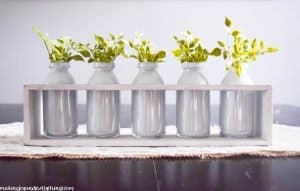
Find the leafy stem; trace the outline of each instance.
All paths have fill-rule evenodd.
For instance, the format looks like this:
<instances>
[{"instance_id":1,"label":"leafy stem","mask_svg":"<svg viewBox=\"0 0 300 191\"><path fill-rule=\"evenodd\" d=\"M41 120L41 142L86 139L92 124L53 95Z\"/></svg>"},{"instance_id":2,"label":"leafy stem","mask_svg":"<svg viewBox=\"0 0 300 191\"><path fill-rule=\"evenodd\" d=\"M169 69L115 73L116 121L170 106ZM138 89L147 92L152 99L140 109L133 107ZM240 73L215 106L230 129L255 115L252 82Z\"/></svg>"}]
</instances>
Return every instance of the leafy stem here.
<instances>
[{"instance_id":1,"label":"leafy stem","mask_svg":"<svg viewBox=\"0 0 300 191\"><path fill-rule=\"evenodd\" d=\"M147 39L142 39L140 35L138 34L137 34L135 39L130 41L129 40L129 45L136 53L129 56L131 58L136 59L141 63L148 63L146 62L152 63L156 63L163 62L165 57L166 57L166 51L162 50L157 51L155 52L150 42L151 41L145 40Z\"/></svg>"},{"instance_id":2,"label":"leafy stem","mask_svg":"<svg viewBox=\"0 0 300 191\"><path fill-rule=\"evenodd\" d=\"M264 41L255 39L250 39L246 38L239 30L233 28L231 19L225 16L225 26L228 31L227 44L222 41L218 41L219 46L222 51L223 58L226 62L226 68L227 70L231 69L235 70L237 75L240 77L244 69L244 65L250 61L257 61L257 56L266 54L267 53L273 53L278 51L278 48L274 47L266 47Z\"/></svg>"},{"instance_id":3,"label":"leafy stem","mask_svg":"<svg viewBox=\"0 0 300 191\"><path fill-rule=\"evenodd\" d=\"M46 47L48 54L50 62L54 63L61 62L69 62L73 60L80 61L84 60L83 59L80 55L77 54L73 51L72 46L75 42L70 38L68 37L64 37L53 40L50 39L47 34L44 34L40 31L37 28L33 27L33 31L40 37Z\"/></svg>"},{"instance_id":4,"label":"leafy stem","mask_svg":"<svg viewBox=\"0 0 300 191\"><path fill-rule=\"evenodd\" d=\"M216 56L216 57L221 55L221 49L217 47L212 49L211 51L208 51L201 43L199 38L194 36L193 36L192 32L188 30L187 32L182 33L182 37L179 37L174 35L173 37L176 42L178 46L177 48L172 51L173 55L182 63L186 62L190 62L199 63L206 62L210 55L211 56Z\"/></svg>"},{"instance_id":5,"label":"leafy stem","mask_svg":"<svg viewBox=\"0 0 300 191\"><path fill-rule=\"evenodd\" d=\"M85 58L87 59L88 63L97 62L112 63L118 56L122 55L126 57L125 48L125 41L123 40L123 36L122 34L118 35L111 34L110 33L109 38L105 39L105 38L99 35L94 35L95 43L92 47L90 44L88 44L78 43L74 44L73 49Z\"/></svg>"}]
</instances>

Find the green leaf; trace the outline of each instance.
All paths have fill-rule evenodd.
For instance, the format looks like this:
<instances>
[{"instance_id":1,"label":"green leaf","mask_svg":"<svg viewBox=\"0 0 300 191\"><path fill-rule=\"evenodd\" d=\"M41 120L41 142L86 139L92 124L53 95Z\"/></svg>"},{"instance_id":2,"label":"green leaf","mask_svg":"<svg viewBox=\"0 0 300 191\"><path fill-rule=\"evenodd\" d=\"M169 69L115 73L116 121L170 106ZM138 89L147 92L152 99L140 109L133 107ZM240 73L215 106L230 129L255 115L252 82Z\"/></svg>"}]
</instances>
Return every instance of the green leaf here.
<instances>
[{"instance_id":1,"label":"green leaf","mask_svg":"<svg viewBox=\"0 0 300 191\"><path fill-rule=\"evenodd\" d=\"M94 36L97 43L101 45L104 44L105 41L103 37L100 36L95 34Z\"/></svg>"},{"instance_id":2,"label":"green leaf","mask_svg":"<svg viewBox=\"0 0 300 191\"><path fill-rule=\"evenodd\" d=\"M233 64L235 70L238 77L240 77L242 73L242 67L240 62L239 61L235 61Z\"/></svg>"},{"instance_id":3,"label":"green leaf","mask_svg":"<svg viewBox=\"0 0 300 191\"><path fill-rule=\"evenodd\" d=\"M129 41L129 46L132 48L134 48L133 42L131 41Z\"/></svg>"},{"instance_id":4,"label":"green leaf","mask_svg":"<svg viewBox=\"0 0 300 191\"><path fill-rule=\"evenodd\" d=\"M88 61L88 63L91 63L95 61L93 58L89 58Z\"/></svg>"},{"instance_id":5,"label":"green leaf","mask_svg":"<svg viewBox=\"0 0 300 191\"><path fill-rule=\"evenodd\" d=\"M265 48L264 42L262 41L260 41L260 48L263 49Z\"/></svg>"},{"instance_id":6,"label":"green leaf","mask_svg":"<svg viewBox=\"0 0 300 191\"><path fill-rule=\"evenodd\" d=\"M273 53L279 51L279 49L275 47L269 47L267 50L268 53Z\"/></svg>"},{"instance_id":7,"label":"green leaf","mask_svg":"<svg viewBox=\"0 0 300 191\"><path fill-rule=\"evenodd\" d=\"M229 52L227 51L223 51L223 57L225 61L228 57L229 55Z\"/></svg>"},{"instance_id":8,"label":"green leaf","mask_svg":"<svg viewBox=\"0 0 300 191\"><path fill-rule=\"evenodd\" d=\"M227 27L231 27L232 26L232 22L230 18L226 17L225 18L225 24Z\"/></svg>"},{"instance_id":9,"label":"green leaf","mask_svg":"<svg viewBox=\"0 0 300 191\"><path fill-rule=\"evenodd\" d=\"M214 56L220 56L221 54L221 49L217 48L214 48L212 52L210 54Z\"/></svg>"},{"instance_id":10,"label":"green leaf","mask_svg":"<svg viewBox=\"0 0 300 191\"><path fill-rule=\"evenodd\" d=\"M120 34L117 38L118 40L122 40L123 38L123 34Z\"/></svg>"},{"instance_id":11,"label":"green leaf","mask_svg":"<svg viewBox=\"0 0 300 191\"><path fill-rule=\"evenodd\" d=\"M237 36L241 33L239 32L241 31L235 30L232 32L232 36L236 37Z\"/></svg>"},{"instance_id":12,"label":"green leaf","mask_svg":"<svg viewBox=\"0 0 300 191\"><path fill-rule=\"evenodd\" d=\"M166 52L164 51L159 51L157 54L158 59L161 59L166 57Z\"/></svg>"},{"instance_id":13,"label":"green leaf","mask_svg":"<svg viewBox=\"0 0 300 191\"><path fill-rule=\"evenodd\" d=\"M137 59L139 58L135 55L131 55L128 57Z\"/></svg>"},{"instance_id":14,"label":"green leaf","mask_svg":"<svg viewBox=\"0 0 300 191\"><path fill-rule=\"evenodd\" d=\"M223 41L219 41L216 43L218 43L220 47L225 47L225 43Z\"/></svg>"},{"instance_id":15,"label":"green leaf","mask_svg":"<svg viewBox=\"0 0 300 191\"><path fill-rule=\"evenodd\" d=\"M70 57L70 60L80 61L84 61L84 59L79 55L74 55Z\"/></svg>"},{"instance_id":16,"label":"green leaf","mask_svg":"<svg viewBox=\"0 0 300 191\"><path fill-rule=\"evenodd\" d=\"M85 57L90 57L91 55L89 51L87 50L81 50L80 53Z\"/></svg>"},{"instance_id":17,"label":"green leaf","mask_svg":"<svg viewBox=\"0 0 300 191\"><path fill-rule=\"evenodd\" d=\"M176 40L174 41L178 41L179 40L177 36L173 35L173 38Z\"/></svg>"},{"instance_id":18,"label":"green leaf","mask_svg":"<svg viewBox=\"0 0 300 191\"><path fill-rule=\"evenodd\" d=\"M255 39L257 38L253 39L251 46L253 48L255 48L257 45L257 39Z\"/></svg>"},{"instance_id":19,"label":"green leaf","mask_svg":"<svg viewBox=\"0 0 300 191\"><path fill-rule=\"evenodd\" d=\"M109 34L110 38L113 40L117 39L116 38L113 34Z\"/></svg>"},{"instance_id":20,"label":"green leaf","mask_svg":"<svg viewBox=\"0 0 300 191\"><path fill-rule=\"evenodd\" d=\"M175 49L177 50L173 50L172 52L175 57L179 57L182 53L182 50L180 49Z\"/></svg>"}]
</instances>

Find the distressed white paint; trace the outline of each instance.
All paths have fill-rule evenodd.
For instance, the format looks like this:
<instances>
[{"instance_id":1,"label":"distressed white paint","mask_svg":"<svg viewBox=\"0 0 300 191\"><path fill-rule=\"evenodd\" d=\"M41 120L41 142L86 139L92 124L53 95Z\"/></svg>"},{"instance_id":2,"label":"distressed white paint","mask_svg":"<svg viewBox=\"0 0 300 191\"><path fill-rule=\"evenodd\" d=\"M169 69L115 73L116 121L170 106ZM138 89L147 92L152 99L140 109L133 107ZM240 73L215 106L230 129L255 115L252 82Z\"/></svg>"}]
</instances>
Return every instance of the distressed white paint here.
<instances>
[{"instance_id":1,"label":"distressed white paint","mask_svg":"<svg viewBox=\"0 0 300 191\"><path fill-rule=\"evenodd\" d=\"M273 114L272 116L272 90L270 86L250 86L234 86L186 85L119 85L113 84L115 85L55 85L51 86L43 85L28 85L24 87L24 142L26 145L47 146L238 146L261 145L266 145L271 144ZM121 134L119 138L103 139L92 138L85 135L63 139L58 138L56 139L46 138L40 130L43 129L42 124L42 119L40 120L41 113L43 112L40 107L43 103L36 97L40 97L42 91L47 89L56 90L68 89L85 91L88 90L137 90L139 89L164 90L172 91L181 89L182 90L204 90L215 91L238 90L261 91L262 95L262 110L259 112L261 116L259 116L260 122L256 129L257 133L254 137L237 139L220 137L219 135L211 135L207 138L199 139L185 139L176 137L176 132L159 139L151 139L137 138L127 134Z\"/></svg>"}]
</instances>

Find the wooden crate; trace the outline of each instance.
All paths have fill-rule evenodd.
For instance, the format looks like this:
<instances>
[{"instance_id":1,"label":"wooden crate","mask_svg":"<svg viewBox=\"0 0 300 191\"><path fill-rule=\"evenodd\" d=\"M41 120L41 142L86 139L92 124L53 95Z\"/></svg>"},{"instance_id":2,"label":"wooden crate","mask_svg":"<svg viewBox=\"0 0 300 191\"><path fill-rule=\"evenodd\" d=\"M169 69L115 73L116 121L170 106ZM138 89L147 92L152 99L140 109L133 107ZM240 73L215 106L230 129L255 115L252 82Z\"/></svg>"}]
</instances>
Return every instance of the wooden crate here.
<instances>
[{"instance_id":1,"label":"wooden crate","mask_svg":"<svg viewBox=\"0 0 300 191\"><path fill-rule=\"evenodd\" d=\"M272 123L273 118L272 109L272 87L269 85L237 85L239 86L209 85L202 86L196 85L127 85L123 84L117 85L87 85L83 84L69 85L24 85L24 145L45 146L125 146L238 146L271 145ZM74 90L78 91L97 90L120 90L121 92L135 90L163 90L167 91L186 90L192 90L219 91L239 91L243 90L252 91L259 93L261 106L259 125L256 127L257 131L256 136L249 138L234 138L222 137L218 135L212 135L206 138L184 138L178 137L174 134L168 134L161 138L157 139L137 138L131 135L122 134L118 137L114 138L100 138L90 137L86 135L79 135L75 137L67 138L48 138L43 135L42 104L42 92L49 90Z\"/></svg>"}]
</instances>

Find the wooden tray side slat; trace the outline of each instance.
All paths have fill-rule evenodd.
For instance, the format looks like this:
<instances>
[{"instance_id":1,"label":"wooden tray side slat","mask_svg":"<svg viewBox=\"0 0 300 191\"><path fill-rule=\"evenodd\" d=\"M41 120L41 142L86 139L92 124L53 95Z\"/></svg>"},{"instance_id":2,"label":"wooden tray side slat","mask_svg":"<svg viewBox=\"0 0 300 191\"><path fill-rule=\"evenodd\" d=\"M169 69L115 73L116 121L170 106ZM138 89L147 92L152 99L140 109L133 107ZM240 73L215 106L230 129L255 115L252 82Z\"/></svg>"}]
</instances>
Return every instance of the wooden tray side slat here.
<instances>
[{"instance_id":1,"label":"wooden tray side slat","mask_svg":"<svg viewBox=\"0 0 300 191\"><path fill-rule=\"evenodd\" d=\"M100 85L77 84L69 84L49 85L39 84L35 84L33 85L25 85L25 87L29 90L125 90L129 91L132 90L170 90L168 91L175 90L205 90L209 91L232 90L238 90L261 91L266 91L271 88L270 87L269 85L225 85L227 86L221 85L167 85L153 85L149 84L137 85L122 84Z\"/></svg>"}]
</instances>

